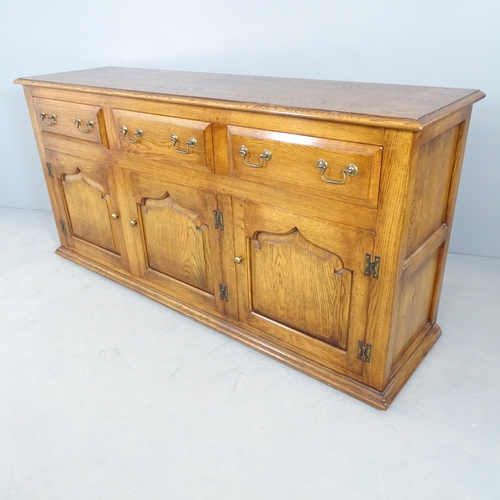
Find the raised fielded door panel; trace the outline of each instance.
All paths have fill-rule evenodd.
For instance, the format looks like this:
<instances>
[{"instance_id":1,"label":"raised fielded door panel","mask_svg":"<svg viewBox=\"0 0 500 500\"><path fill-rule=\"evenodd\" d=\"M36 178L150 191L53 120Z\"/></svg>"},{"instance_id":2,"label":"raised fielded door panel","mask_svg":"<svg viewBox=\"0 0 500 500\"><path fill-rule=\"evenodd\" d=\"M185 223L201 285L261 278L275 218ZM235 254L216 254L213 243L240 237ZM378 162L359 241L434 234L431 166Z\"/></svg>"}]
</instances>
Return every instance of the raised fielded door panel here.
<instances>
[{"instance_id":1,"label":"raised fielded door panel","mask_svg":"<svg viewBox=\"0 0 500 500\"><path fill-rule=\"evenodd\" d=\"M183 185L130 171L124 170L129 202L130 218L130 227L135 243L140 277L151 285L184 302L195 304L200 309L212 312L215 310L224 311L224 300L219 297L219 284L222 284L219 233L214 223L214 211L217 211L217 197L215 192Z\"/></svg>"},{"instance_id":2,"label":"raised fielded door panel","mask_svg":"<svg viewBox=\"0 0 500 500\"><path fill-rule=\"evenodd\" d=\"M112 167L89 160L48 150L46 167L53 185L60 216L59 224L63 238L62 245L93 260L124 269L128 268L126 256L123 251L125 247L121 219L114 186L114 180Z\"/></svg>"},{"instance_id":3,"label":"raised fielded door panel","mask_svg":"<svg viewBox=\"0 0 500 500\"><path fill-rule=\"evenodd\" d=\"M370 282L372 278L364 275L365 256L373 250L374 233L320 219L311 218L273 207L240 200L234 200L236 234L235 238L239 320L273 336L296 350L305 352L324 364L337 366L352 373L361 374L363 361L358 358L360 340L363 344L366 332Z\"/></svg>"}]
</instances>

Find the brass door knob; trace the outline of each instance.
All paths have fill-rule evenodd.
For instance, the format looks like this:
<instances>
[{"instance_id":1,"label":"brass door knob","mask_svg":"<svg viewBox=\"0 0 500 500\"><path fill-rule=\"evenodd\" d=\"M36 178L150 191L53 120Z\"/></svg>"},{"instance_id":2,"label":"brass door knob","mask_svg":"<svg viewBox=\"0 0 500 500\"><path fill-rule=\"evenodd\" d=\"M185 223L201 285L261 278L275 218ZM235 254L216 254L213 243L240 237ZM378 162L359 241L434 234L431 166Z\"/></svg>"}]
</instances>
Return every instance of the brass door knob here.
<instances>
[{"instance_id":1,"label":"brass door knob","mask_svg":"<svg viewBox=\"0 0 500 500\"><path fill-rule=\"evenodd\" d=\"M133 220L131 220L130 223L131 226L134 227L137 225L137 221Z\"/></svg>"},{"instance_id":2,"label":"brass door knob","mask_svg":"<svg viewBox=\"0 0 500 500\"><path fill-rule=\"evenodd\" d=\"M241 264L243 260L243 257L239 256L235 256L237 257L234 257L234 262L237 264Z\"/></svg>"},{"instance_id":3,"label":"brass door knob","mask_svg":"<svg viewBox=\"0 0 500 500\"><path fill-rule=\"evenodd\" d=\"M119 219L119 214L115 213L114 213L110 216L115 220Z\"/></svg>"}]
</instances>

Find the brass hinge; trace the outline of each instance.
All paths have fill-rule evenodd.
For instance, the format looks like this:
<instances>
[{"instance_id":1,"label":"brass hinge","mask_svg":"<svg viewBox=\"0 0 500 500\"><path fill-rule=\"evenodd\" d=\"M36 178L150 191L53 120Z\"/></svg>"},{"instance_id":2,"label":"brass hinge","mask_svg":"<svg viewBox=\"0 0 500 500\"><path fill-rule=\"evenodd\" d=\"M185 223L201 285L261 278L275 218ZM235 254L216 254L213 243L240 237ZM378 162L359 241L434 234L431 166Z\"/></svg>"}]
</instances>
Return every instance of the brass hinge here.
<instances>
[{"instance_id":1,"label":"brass hinge","mask_svg":"<svg viewBox=\"0 0 500 500\"><path fill-rule=\"evenodd\" d=\"M228 289L227 285L225 285L219 284L220 298L220 300L224 300L224 301L228 302Z\"/></svg>"},{"instance_id":2,"label":"brass hinge","mask_svg":"<svg viewBox=\"0 0 500 500\"><path fill-rule=\"evenodd\" d=\"M53 178L54 177L51 163L50 162L46 162L46 166L48 173L49 177Z\"/></svg>"},{"instance_id":3,"label":"brass hinge","mask_svg":"<svg viewBox=\"0 0 500 500\"><path fill-rule=\"evenodd\" d=\"M216 210L213 210L214 218L214 225L215 229L219 229L223 231L224 230L223 213Z\"/></svg>"},{"instance_id":4,"label":"brass hinge","mask_svg":"<svg viewBox=\"0 0 500 500\"><path fill-rule=\"evenodd\" d=\"M61 229L64 235L67 235L67 232L65 222L62 220L60 220Z\"/></svg>"},{"instance_id":5,"label":"brass hinge","mask_svg":"<svg viewBox=\"0 0 500 500\"><path fill-rule=\"evenodd\" d=\"M369 277L372 273L374 279L378 279L379 277L380 261L380 257L375 255L373 262L372 259L372 255L369 253L367 253L365 259L365 264L364 275Z\"/></svg>"},{"instance_id":6,"label":"brass hinge","mask_svg":"<svg viewBox=\"0 0 500 500\"><path fill-rule=\"evenodd\" d=\"M358 353L357 358L363 361L363 357L365 362L370 363L371 349L371 344L367 343L366 345L363 341L359 340L358 343Z\"/></svg>"}]
</instances>

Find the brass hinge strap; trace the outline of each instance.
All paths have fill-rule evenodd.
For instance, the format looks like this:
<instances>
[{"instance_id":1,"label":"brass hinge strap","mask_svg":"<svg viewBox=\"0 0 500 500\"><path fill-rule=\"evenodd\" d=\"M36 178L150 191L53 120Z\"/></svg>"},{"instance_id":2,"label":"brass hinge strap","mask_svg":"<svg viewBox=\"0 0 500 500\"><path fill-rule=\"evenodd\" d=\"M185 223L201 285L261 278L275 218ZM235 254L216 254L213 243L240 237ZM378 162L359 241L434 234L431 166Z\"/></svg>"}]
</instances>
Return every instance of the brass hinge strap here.
<instances>
[{"instance_id":1,"label":"brass hinge strap","mask_svg":"<svg viewBox=\"0 0 500 500\"><path fill-rule=\"evenodd\" d=\"M219 284L220 300L224 300L224 301L228 302L228 286L226 285Z\"/></svg>"},{"instance_id":2,"label":"brass hinge strap","mask_svg":"<svg viewBox=\"0 0 500 500\"><path fill-rule=\"evenodd\" d=\"M48 173L49 177L53 178L54 177L51 163L50 162L46 162L46 166Z\"/></svg>"},{"instance_id":3,"label":"brass hinge strap","mask_svg":"<svg viewBox=\"0 0 500 500\"><path fill-rule=\"evenodd\" d=\"M366 253L365 262L364 275L367 276L373 275L374 280L379 278L380 264L380 257L375 255L372 262L372 256L370 253Z\"/></svg>"},{"instance_id":4,"label":"brass hinge strap","mask_svg":"<svg viewBox=\"0 0 500 500\"><path fill-rule=\"evenodd\" d=\"M358 353L357 358L363 360L363 358L365 362L370 363L371 351L371 344L367 343L366 345L363 341L359 340L358 343Z\"/></svg>"},{"instance_id":5,"label":"brass hinge strap","mask_svg":"<svg viewBox=\"0 0 500 500\"><path fill-rule=\"evenodd\" d=\"M214 218L214 225L215 229L219 229L223 231L224 230L223 213L216 210L213 210Z\"/></svg>"},{"instance_id":6,"label":"brass hinge strap","mask_svg":"<svg viewBox=\"0 0 500 500\"><path fill-rule=\"evenodd\" d=\"M60 222L61 229L64 235L68 234L67 233L65 222L62 220L58 221Z\"/></svg>"}]
</instances>

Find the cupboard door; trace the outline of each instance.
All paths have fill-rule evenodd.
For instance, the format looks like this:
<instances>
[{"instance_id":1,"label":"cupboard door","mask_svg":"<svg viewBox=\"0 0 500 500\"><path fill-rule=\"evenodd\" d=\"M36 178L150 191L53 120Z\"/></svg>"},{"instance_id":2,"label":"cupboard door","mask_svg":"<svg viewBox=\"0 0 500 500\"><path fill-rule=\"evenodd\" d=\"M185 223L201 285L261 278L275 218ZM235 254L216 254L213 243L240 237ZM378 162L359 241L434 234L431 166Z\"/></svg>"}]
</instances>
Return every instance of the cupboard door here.
<instances>
[{"instance_id":1,"label":"cupboard door","mask_svg":"<svg viewBox=\"0 0 500 500\"><path fill-rule=\"evenodd\" d=\"M221 271L219 232L214 226L214 212L217 208L217 196L215 192L174 183L167 180L145 175L135 172L124 170L129 203L131 231L135 242L138 266L140 277L151 285L182 301L209 312L216 310L224 312L224 301L219 298L219 286L222 282Z\"/></svg>"},{"instance_id":2,"label":"cupboard door","mask_svg":"<svg viewBox=\"0 0 500 500\"><path fill-rule=\"evenodd\" d=\"M333 365L348 372L361 374L363 362L358 358L359 342L365 340L368 309L370 278L364 275L365 254L373 251L374 233L324 220L308 217L272 207L234 199L236 267L238 286L238 309L239 321L270 335L289 345L292 350L302 352L328 366Z\"/></svg>"},{"instance_id":3,"label":"cupboard door","mask_svg":"<svg viewBox=\"0 0 500 500\"><path fill-rule=\"evenodd\" d=\"M86 159L47 150L47 160L50 167L50 173L58 206L62 218L60 222L63 232L62 245L95 261L123 269L128 269L128 263L123 251L125 247L119 209L115 190L113 172L112 167Z\"/></svg>"}]
</instances>

